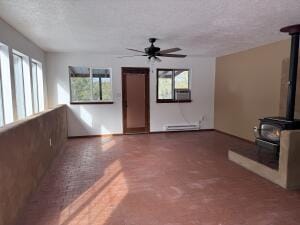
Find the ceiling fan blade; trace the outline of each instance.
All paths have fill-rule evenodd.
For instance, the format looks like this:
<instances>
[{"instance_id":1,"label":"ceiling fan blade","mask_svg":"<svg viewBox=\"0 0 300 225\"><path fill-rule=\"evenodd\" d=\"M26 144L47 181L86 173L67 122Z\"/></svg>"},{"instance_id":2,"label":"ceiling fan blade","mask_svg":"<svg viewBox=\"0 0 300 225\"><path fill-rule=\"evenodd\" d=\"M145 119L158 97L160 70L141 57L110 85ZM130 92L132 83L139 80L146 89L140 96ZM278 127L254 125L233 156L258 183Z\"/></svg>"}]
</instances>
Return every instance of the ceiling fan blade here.
<instances>
[{"instance_id":1,"label":"ceiling fan blade","mask_svg":"<svg viewBox=\"0 0 300 225\"><path fill-rule=\"evenodd\" d=\"M146 53L143 51L137 50L135 49L127 48L127 50L138 52L142 53Z\"/></svg>"},{"instance_id":2,"label":"ceiling fan blade","mask_svg":"<svg viewBox=\"0 0 300 225\"><path fill-rule=\"evenodd\" d=\"M182 50L179 48L169 48L171 49L167 49L159 51L158 53L163 54L171 53L174 52Z\"/></svg>"},{"instance_id":3,"label":"ceiling fan blade","mask_svg":"<svg viewBox=\"0 0 300 225\"><path fill-rule=\"evenodd\" d=\"M128 56L120 56L116 58L125 58L129 57L142 56L148 56L146 55L132 55Z\"/></svg>"},{"instance_id":4,"label":"ceiling fan blade","mask_svg":"<svg viewBox=\"0 0 300 225\"><path fill-rule=\"evenodd\" d=\"M158 54L158 56L163 57L170 57L183 58L187 56L187 55L173 54Z\"/></svg>"}]
</instances>

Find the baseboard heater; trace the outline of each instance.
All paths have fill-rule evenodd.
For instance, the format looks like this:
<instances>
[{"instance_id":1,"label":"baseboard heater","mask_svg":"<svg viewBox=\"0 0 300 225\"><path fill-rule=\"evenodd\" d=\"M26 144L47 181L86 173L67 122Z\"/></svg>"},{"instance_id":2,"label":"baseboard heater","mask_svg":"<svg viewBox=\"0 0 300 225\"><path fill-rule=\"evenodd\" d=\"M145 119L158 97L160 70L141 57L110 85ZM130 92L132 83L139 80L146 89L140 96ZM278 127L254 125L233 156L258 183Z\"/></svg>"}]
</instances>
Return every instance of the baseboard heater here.
<instances>
[{"instance_id":1,"label":"baseboard heater","mask_svg":"<svg viewBox=\"0 0 300 225\"><path fill-rule=\"evenodd\" d=\"M188 130L186 131L191 130L199 130L200 128L200 126L198 125L167 125L165 127L167 132L168 131L183 131Z\"/></svg>"}]
</instances>

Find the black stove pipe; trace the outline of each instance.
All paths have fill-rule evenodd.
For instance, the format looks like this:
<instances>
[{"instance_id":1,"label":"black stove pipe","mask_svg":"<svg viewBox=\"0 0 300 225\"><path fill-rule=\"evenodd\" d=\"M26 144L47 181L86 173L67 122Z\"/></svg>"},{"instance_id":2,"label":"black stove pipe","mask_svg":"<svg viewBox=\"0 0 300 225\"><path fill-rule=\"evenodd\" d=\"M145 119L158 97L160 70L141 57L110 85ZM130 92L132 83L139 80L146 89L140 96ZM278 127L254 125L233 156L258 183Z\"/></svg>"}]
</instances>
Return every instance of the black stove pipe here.
<instances>
[{"instance_id":1,"label":"black stove pipe","mask_svg":"<svg viewBox=\"0 0 300 225\"><path fill-rule=\"evenodd\" d=\"M300 26L300 25L292 25L294 26L289 26L281 29L280 31L283 32L287 32L292 36L291 43L290 63L289 74L288 93L287 106L286 115L286 119L289 121L294 121L295 101L296 94L297 76L298 63L299 47Z\"/></svg>"},{"instance_id":2,"label":"black stove pipe","mask_svg":"<svg viewBox=\"0 0 300 225\"><path fill-rule=\"evenodd\" d=\"M296 94L297 74L298 63L299 45L299 33L294 33L296 34L292 34L290 59L290 64L288 90L287 108L286 115L286 119L290 121L294 121L295 101Z\"/></svg>"}]
</instances>

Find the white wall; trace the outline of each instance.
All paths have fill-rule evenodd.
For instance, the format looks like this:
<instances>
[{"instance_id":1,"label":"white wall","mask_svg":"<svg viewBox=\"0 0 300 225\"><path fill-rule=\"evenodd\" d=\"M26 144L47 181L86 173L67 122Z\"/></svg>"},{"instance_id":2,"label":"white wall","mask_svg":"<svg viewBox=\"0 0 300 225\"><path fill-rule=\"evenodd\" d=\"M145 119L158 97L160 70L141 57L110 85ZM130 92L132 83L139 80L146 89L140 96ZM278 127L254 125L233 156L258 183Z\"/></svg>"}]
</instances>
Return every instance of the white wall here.
<instances>
[{"instance_id":1,"label":"white wall","mask_svg":"<svg viewBox=\"0 0 300 225\"><path fill-rule=\"evenodd\" d=\"M119 59L115 56L109 56L92 53L46 53L47 71L48 98L50 107L61 103L69 104L70 101L69 88L68 66L89 66L103 68L112 68L113 90L114 104L108 105L102 105L98 104L94 105L69 105L69 136L94 135L99 134L122 133L122 106L121 67L149 67L146 58L142 57ZM191 72L192 103L156 103L156 70L153 68L154 73L150 73L150 131L163 131L166 124L184 124L188 123L197 124L204 117L202 124L202 129L213 128L214 98L215 58L188 57L184 59L171 59L163 58L163 62L154 65L160 68L189 68Z\"/></svg>"},{"instance_id":2,"label":"white wall","mask_svg":"<svg viewBox=\"0 0 300 225\"><path fill-rule=\"evenodd\" d=\"M0 42L7 45L12 48L43 63L45 54L44 53L41 49L20 33L0 18Z\"/></svg>"},{"instance_id":3,"label":"white wall","mask_svg":"<svg viewBox=\"0 0 300 225\"><path fill-rule=\"evenodd\" d=\"M12 27L0 18L0 43L2 43L8 46L11 54L12 50L13 49L14 49L23 54L42 63L42 66L45 67L45 55L44 51ZM43 68L44 80L44 84L45 108L47 108L47 94L46 83L45 68ZM13 74L13 71L11 71L11 74Z\"/></svg>"}]
</instances>

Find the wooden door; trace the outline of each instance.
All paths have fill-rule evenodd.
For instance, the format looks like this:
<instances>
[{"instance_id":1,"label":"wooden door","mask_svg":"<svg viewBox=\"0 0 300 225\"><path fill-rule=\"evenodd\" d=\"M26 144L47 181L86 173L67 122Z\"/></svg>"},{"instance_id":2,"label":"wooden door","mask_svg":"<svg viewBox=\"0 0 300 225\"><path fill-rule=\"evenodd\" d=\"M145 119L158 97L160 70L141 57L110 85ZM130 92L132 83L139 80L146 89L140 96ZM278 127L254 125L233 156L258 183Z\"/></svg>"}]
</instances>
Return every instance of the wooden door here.
<instances>
[{"instance_id":1,"label":"wooden door","mask_svg":"<svg viewBox=\"0 0 300 225\"><path fill-rule=\"evenodd\" d=\"M134 68L122 67L122 85L123 119L123 133L127 134L136 133L149 133L149 72L149 68Z\"/></svg>"}]
</instances>

